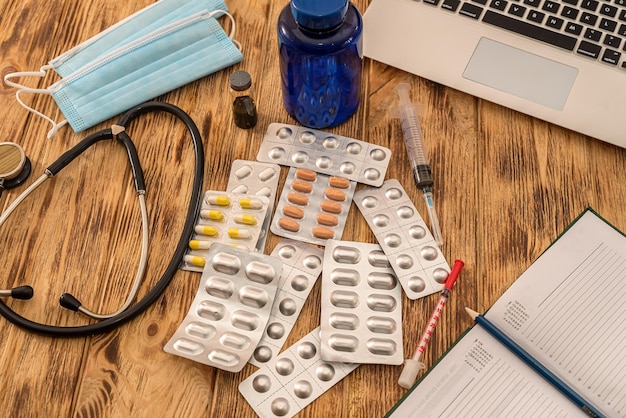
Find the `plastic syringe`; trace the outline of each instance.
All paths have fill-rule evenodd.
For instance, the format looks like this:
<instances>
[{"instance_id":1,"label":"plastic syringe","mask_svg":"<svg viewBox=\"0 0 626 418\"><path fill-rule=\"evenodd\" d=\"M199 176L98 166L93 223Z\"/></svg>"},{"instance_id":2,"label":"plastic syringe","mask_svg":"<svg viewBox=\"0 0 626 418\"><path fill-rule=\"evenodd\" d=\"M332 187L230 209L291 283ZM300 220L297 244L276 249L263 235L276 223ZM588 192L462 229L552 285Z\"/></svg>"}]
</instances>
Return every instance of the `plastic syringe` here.
<instances>
[{"instance_id":1,"label":"plastic syringe","mask_svg":"<svg viewBox=\"0 0 626 418\"><path fill-rule=\"evenodd\" d=\"M404 363L404 367L397 383L401 386L408 389L413 385L419 372L426 367L424 363L420 361L421 357L425 351L428 344L433 334L435 328L440 318L450 293L464 265L462 260L456 260L449 274L437 304L432 313L426 328L423 333L418 346L411 359L406 359Z\"/></svg>"},{"instance_id":2,"label":"plastic syringe","mask_svg":"<svg viewBox=\"0 0 626 418\"><path fill-rule=\"evenodd\" d=\"M426 203L431 225L432 233L435 240L438 245L442 245L442 236L436 211L434 207L432 192L433 180L429 164L422 143L422 130L417 116L422 108L410 103L409 90L410 87L408 83L400 83L395 88L400 100L398 106L392 110L392 115L400 119L409 159L417 187L421 189Z\"/></svg>"}]
</instances>

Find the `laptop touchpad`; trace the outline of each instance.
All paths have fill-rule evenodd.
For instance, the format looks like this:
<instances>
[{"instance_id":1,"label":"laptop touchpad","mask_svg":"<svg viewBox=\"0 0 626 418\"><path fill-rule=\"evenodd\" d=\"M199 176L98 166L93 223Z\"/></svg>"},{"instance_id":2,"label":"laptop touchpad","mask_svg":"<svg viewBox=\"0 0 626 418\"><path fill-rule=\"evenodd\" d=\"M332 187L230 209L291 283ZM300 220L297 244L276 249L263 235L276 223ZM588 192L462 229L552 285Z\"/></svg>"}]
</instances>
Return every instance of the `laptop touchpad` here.
<instances>
[{"instance_id":1,"label":"laptop touchpad","mask_svg":"<svg viewBox=\"0 0 626 418\"><path fill-rule=\"evenodd\" d=\"M486 38L481 38L463 74L465 78L557 110L562 110L578 73L578 69L545 58Z\"/></svg>"}]
</instances>

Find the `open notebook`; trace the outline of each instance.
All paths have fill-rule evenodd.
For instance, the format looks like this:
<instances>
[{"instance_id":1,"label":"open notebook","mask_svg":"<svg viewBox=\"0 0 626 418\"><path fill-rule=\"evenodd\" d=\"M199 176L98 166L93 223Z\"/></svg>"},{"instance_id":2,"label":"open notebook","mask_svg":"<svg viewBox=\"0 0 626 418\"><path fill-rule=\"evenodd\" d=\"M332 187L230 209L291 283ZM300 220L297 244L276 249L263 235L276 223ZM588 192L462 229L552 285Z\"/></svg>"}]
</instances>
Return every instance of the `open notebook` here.
<instances>
[{"instance_id":1,"label":"open notebook","mask_svg":"<svg viewBox=\"0 0 626 418\"><path fill-rule=\"evenodd\" d=\"M442 84L613 144L626 148L626 135L623 128L623 120L626 110L626 0L373 0L364 14L364 55Z\"/></svg>"},{"instance_id":2,"label":"open notebook","mask_svg":"<svg viewBox=\"0 0 626 418\"><path fill-rule=\"evenodd\" d=\"M529 267L484 315L488 319L606 417L626 417L626 238L589 208ZM587 416L584 412L480 327L475 326L464 334L434 367L406 394L390 413L392 417L450 417L463 416L494 417Z\"/></svg>"}]
</instances>

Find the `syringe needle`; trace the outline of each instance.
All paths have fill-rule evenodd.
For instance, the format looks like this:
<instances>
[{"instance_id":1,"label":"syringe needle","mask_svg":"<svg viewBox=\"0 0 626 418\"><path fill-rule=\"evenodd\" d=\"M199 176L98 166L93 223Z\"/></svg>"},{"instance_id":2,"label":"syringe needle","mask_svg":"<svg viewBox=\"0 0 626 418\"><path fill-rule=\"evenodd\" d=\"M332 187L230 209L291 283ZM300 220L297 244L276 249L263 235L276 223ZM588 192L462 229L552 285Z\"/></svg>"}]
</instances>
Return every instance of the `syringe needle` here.
<instances>
[{"instance_id":1,"label":"syringe needle","mask_svg":"<svg viewBox=\"0 0 626 418\"><path fill-rule=\"evenodd\" d=\"M443 242L437 214L434 205L433 200L432 193L429 187L423 188L423 194L427 207L429 216L431 223L431 231L435 240L437 245L441 246Z\"/></svg>"}]
</instances>

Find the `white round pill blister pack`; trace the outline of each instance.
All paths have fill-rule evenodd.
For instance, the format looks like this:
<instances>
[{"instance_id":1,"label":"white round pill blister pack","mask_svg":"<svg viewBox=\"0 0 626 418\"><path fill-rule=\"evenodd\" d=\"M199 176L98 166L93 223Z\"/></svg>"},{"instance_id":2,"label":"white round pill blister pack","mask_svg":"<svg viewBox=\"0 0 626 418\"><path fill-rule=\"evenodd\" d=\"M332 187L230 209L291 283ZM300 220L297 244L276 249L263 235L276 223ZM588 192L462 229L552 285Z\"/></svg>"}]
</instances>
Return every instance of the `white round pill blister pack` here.
<instances>
[{"instance_id":1,"label":"white round pill blister pack","mask_svg":"<svg viewBox=\"0 0 626 418\"><path fill-rule=\"evenodd\" d=\"M320 353L319 326L286 350L263 366L257 371L239 384L239 391L260 417L279 417L288 418L295 415L359 366L359 364L353 364L333 362L327 362L321 359Z\"/></svg>"},{"instance_id":2,"label":"white round pill blister pack","mask_svg":"<svg viewBox=\"0 0 626 418\"><path fill-rule=\"evenodd\" d=\"M375 186L379 186L383 183L390 160L391 153L389 149L366 142L322 131L294 125L271 123L267 130L257 156L258 161L269 162L292 167L305 168L324 174L340 176L357 182Z\"/></svg>"},{"instance_id":3,"label":"white round pill blister pack","mask_svg":"<svg viewBox=\"0 0 626 418\"><path fill-rule=\"evenodd\" d=\"M279 281L278 290L270 315L267 327L249 362L259 367L274 358L281 350L299 315L306 300L322 271L324 251L317 247L301 242L289 239L282 239L270 254L283 262L283 270Z\"/></svg>"},{"instance_id":4,"label":"white round pill blister pack","mask_svg":"<svg viewBox=\"0 0 626 418\"><path fill-rule=\"evenodd\" d=\"M440 291L450 271L450 267L442 254L425 222L401 185L395 178L384 182L380 188L364 188L355 193L354 200L380 244L409 299L417 299Z\"/></svg>"}]
</instances>

